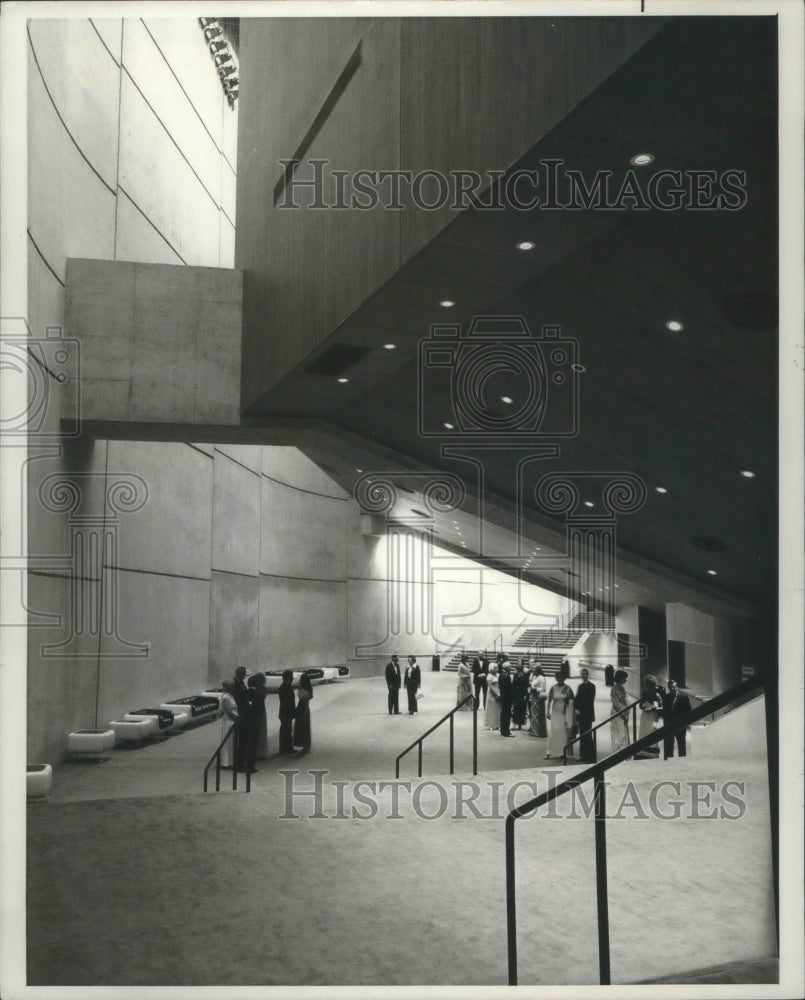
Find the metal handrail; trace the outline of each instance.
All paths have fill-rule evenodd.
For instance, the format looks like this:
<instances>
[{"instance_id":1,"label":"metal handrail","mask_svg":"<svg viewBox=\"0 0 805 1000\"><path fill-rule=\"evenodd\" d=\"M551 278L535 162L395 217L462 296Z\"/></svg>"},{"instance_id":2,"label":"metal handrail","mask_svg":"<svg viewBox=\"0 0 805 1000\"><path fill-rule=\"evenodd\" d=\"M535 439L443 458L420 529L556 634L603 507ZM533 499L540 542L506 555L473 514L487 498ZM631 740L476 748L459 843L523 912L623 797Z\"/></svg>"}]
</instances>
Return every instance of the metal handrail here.
<instances>
[{"instance_id":1,"label":"metal handrail","mask_svg":"<svg viewBox=\"0 0 805 1000\"><path fill-rule=\"evenodd\" d=\"M203 778L203 791L206 793L208 789L208 772L214 761L216 767L215 776L216 774L215 790L220 792L220 774L221 768L220 761L222 748L232 736L241 720L239 717L233 723L223 738L204 769ZM232 769L233 781L232 786L235 791L237 788L237 754L232 756L235 761ZM246 792L250 793L251 776L247 768L246 779Z\"/></svg>"},{"instance_id":2,"label":"metal handrail","mask_svg":"<svg viewBox=\"0 0 805 1000\"><path fill-rule=\"evenodd\" d=\"M564 746L562 756L563 764L567 764L567 751L571 747L584 736L591 734L595 734L593 737L597 755L597 730L605 725L609 724L612 720L620 717L630 711L633 713L633 741L637 740L636 708L641 703L641 699L638 699L613 715L612 714L590 729L580 734Z\"/></svg>"},{"instance_id":3,"label":"metal handrail","mask_svg":"<svg viewBox=\"0 0 805 1000\"><path fill-rule=\"evenodd\" d=\"M508 985L517 985L517 966L514 829L515 821L590 780L594 781L596 870L599 956L599 979L601 985L610 985L610 962L605 829L606 814L605 803L605 783L601 779L602 774L646 748L652 746L748 693L761 687L767 688L776 677L775 673L753 677L724 692L674 721L666 724L576 775L550 788L509 813L505 822L506 882L508 953Z\"/></svg>"},{"instance_id":4,"label":"metal handrail","mask_svg":"<svg viewBox=\"0 0 805 1000\"><path fill-rule=\"evenodd\" d=\"M450 745L449 749L450 767L450 774L453 774L454 766L454 726L453 717L468 701L472 702L473 712L473 776L477 775L477 725L478 703L473 695L468 695L420 737L397 756L395 764L395 776L398 780L400 776L400 761L409 751L418 746L418 777L422 777L422 744L425 739L448 719L450 720Z\"/></svg>"}]
</instances>

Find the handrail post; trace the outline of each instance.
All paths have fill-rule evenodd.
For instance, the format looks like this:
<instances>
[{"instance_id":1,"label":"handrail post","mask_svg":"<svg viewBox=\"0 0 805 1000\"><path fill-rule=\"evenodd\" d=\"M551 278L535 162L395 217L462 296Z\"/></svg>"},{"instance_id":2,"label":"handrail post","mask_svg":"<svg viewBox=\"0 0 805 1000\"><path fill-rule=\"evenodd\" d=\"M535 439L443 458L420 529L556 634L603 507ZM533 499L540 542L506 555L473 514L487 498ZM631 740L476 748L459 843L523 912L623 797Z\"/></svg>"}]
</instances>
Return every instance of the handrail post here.
<instances>
[{"instance_id":1,"label":"handrail post","mask_svg":"<svg viewBox=\"0 0 805 1000\"><path fill-rule=\"evenodd\" d=\"M221 756L220 751L216 755L216 792L220 791L220 775L221 769L220 762Z\"/></svg>"},{"instance_id":2,"label":"handrail post","mask_svg":"<svg viewBox=\"0 0 805 1000\"><path fill-rule=\"evenodd\" d=\"M516 926L515 873L515 859L514 818L510 815L506 817L505 830L506 872L507 937L508 941L508 984L515 987L518 983Z\"/></svg>"},{"instance_id":3,"label":"handrail post","mask_svg":"<svg viewBox=\"0 0 805 1000\"><path fill-rule=\"evenodd\" d=\"M400 757L398 756L395 763L395 778L399 780L400 774Z\"/></svg>"},{"instance_id":4,"label":"handrail post","mask_svg":"<svg viewBox=\"0 0 805 1000\"><path fill-rule=\"evenodd\" d=\"M418 777L422 777L423 750L423 743L421 739L418 743Z\"/></svg>"},{"instance_id":5,"label":"handrail post","mask_svg":"<svg viewBox=\"0 0 805 1000\"><path fill-rule=\"evenodd\" d=\"M473 776L477 776L477 728L478 706L478 698L474 696L473 703Z\"/></svg>"},{"instance_id":6,"label":"handrail post","mask_svg":"<svg viewBox=\"0 0 805 1000\"><path fill-rule=\"evenodd\" d=\"M606 819L605 782L597 773L594 778L595 826L595 847L597 894L599 961L599 980L601 985L611 985L608 904L606 846Z\"/></svg>"},{"instance_id":7,"label":"handrail post","mask_svg":"<svg viewBox=\"0 0 805 1000\"><path fill-rule=\"evenodd\" d=\"M452 776L454 772L454 716L451 714L449 718L449 772Z\"/></svg>"},{"instance_id":8,"label":"handrail post","mask_svg":"<svg viewBox=\"0 0 805 1000\"><path fill-rule=\"evenodd\" d=\"M637 702L635 702L632 707L633 725L633 738L632 742L636 742L637 738Z\"/></svg>"}]
</instances>

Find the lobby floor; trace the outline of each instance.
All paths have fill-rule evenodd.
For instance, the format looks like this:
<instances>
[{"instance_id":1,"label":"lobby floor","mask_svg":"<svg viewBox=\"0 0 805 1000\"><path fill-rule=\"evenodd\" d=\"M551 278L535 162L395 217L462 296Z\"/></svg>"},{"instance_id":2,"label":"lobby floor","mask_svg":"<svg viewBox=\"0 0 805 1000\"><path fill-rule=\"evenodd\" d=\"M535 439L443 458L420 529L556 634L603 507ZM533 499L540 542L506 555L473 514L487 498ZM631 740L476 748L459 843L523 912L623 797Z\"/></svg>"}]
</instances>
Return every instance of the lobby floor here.
<instances>
[{"instance_id":1,"label":"lobby floor","mask_svg":"<svg viewBox=\"0 0 805 1000\"><path fill-rule=\"evenodd\" d=\"M388 717L383 678L358 679L313 689L313 748L309 755L260 761L249 796L244 790L201 793L201 773L220 736L217 722L135 749L115 749L105 763L60 764L49 799L28 806L28 982L33 985L503 985L507 980L503 817L509 808L580 768L544 760L544 742L518 733L513 741L479 730L479 775L471 785L471 712L456 716L456 774L447 773L446 740L424 753L424 779L417 780L415 753L404 760L400 783L394 782L394 758L454 703L456 676L425 673L420 715ZM684 971L775 954L765 757L756 753L737 761L734 756L629 762L609 773L607 838L613 982L681 981ZM555 813L522 819L516 828L519 982L539 986L598 982L593 821L584 816L584 800L565 798ZM276 698L269 698L270 753L276 752ZM700 784L715 781L712 795Z\"/></svg>"}]
</instances>

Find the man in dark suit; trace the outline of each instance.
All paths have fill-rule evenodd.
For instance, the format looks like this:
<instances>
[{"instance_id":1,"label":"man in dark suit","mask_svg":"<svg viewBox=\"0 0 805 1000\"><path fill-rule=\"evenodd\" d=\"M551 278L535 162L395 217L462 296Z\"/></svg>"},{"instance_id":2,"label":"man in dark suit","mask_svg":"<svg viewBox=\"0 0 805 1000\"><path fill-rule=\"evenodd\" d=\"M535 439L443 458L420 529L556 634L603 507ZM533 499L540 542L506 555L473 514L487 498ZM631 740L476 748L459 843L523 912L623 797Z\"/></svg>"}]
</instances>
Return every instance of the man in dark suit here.
<instances>
[{"instance_id":1,"label":"man in dark suit","mask_svg":"<svg viewBox=\"0 0 805 1000\"><path fill-rule=\"evenodd\" d=\"M401 673L397 654L393 654L390 661L386 666L385 673L388 691L388 710L389 714L399 714L399 693L402 682Z\"/></svg>"},{"instance_id":2,"label":"man in dark suit","mask_svg":"<svg viewBox=\"0 0 805 1000\"><path fill-rule=\"evenodd\" d=\"M677 682L669 679L667 692L662 695L662 716L664 724L668 724L691 711L692 707L688 696L679 692ZM686 757L686 742L687 726L673 735L666 737L663 742L664 746L664 760L673 757L674 740L676 741L678 757Z\"/></svg>"},{"instance_id":3,"label":"man in dark suit","mask_svg":"<svg viewBox=\"0 0 805 1000\"><path fill-rule=\"evenodd\" d=\"M293 738L292 733L296 702L293 686L293 673L291 669L283 671L281 684L278 690L279 700L279 710L278 717L280 722L279 737L279 754L287 755L293 753Z\"/></svg>"},{"instance_id":4,"label":"man in dark suit","mask_svg":"<svg viewBox=\"0 0 805 1000\"><path fill-rule=\"evenodd\" d=\"M235 700L238 714L238 723L235 729L234 738L234 762L237 769L241 770L245 767L247 717L249 712L250 705L247 686L245 682L246 670L245 666L237 666L233 680L234 687L232 695Z\"/></svg>"},{"instance_id":5,"label":"man in dark suit","mask_svg":"<svg viewBox=\"0 0 805 1000\"><path fill-rule=\"evenodd\" d=\"M487 693L488 687L487 680L488 662L483 654L479 651L472 663L471 669L473 677L473 681L475 704L479 707L486 707ZM483 691L483 702L479 699Z\"/></svg>"},{"instance_id":6,"label":"man in dark suit","mask_svg":"<svg viewBox=\"0 0 805 1000\"><path fill-rule=\"evenodd\" d=\"M404 678L404 685L407 691L408 703L408 710L409 714L416 714L418 710L416 694L421 684L421 672L414 656L409 656Z\"/></svg>"},{"instance_id":7,"label":"man in dark suit","mask_svg":"<svg viewBox=\"0 0 805 1000\"><path fill-rule=\"evenodd\" d=\"M596 687L589 679L589 671L585 668L581 668L580 673L582 680L577 689L574 701L580 736L580 758L583 763L596 763L596 757L594 737L590 735L586 735L593 725L595 719L594 706Z\"/></svg>"},{"instance_id":8,"label":"man in dark suit","mask_svg":"<svg viewBox=\"0 0 805 1000\"><path fill-rule=\"evenodd\" d=\"M510 731L511 712L515 694L515 688L508 660L501 660L500 665L499 687L500 697L500 735L506 737L511 737L515 736Z\"/></svg>"}]
</instances>

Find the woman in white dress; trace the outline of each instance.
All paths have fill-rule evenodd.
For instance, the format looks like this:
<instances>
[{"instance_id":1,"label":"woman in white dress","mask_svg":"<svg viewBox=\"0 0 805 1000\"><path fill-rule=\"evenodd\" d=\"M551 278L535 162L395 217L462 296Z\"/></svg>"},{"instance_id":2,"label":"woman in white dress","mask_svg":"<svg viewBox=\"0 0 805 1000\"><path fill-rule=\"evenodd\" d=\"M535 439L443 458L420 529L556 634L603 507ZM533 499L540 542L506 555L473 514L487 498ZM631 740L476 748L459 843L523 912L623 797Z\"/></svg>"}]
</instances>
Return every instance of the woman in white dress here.
<instances>
[{"instance_id":1,"label":"woman in white dress","mask_svg":"<svg viewBox=\"0 0 805 1000\"><path fill-rule=\"evenodd\" d=\"M462 654L458 667L457 704L458 705L473 693L472 688L472 674L471 669L468 663L468 658L466 654ZM473 703L468 701L461 707L460 711L473 711Z\"/></svg>"},{"instance_id":2,"label":"woman in white dress","mask_svg":"<svg viewBox=\"0 0 805 1000\"><path fill-rule=\"evenodd\" d=\"M223 692L220 702L222 712L219 742L223 739L233 723L237 722L239 716L235 700L233 696L234 682L230 680L224 680L221 685ZM233 732L232 736L228 739L221 752L221 768L232 769L234 764L236 732Z\"/></svg>"},{"instance_id":3,"label":"woman in white dress","mask_svg":"<svg viewBox=\"0 0 805 1000\"><path fill-rule=\"evenodd\" d=\"M574 720L574 698L572 689L564 682L562 671L557 671L555 675L556 682L551 688L548 694L547 705L547 717L550 722L548 743L545 758L561 757L565 746L571 738Z\"/></svg>"},{"instance_id":4,"label":"woman in white dress","mask_svg":"<svg viewBox=\"0 0 805 1000\"><path fill-rule=\"evenodd\" d=\"M485 729L496 730L500 728L500 701L499 678L498 668L496 664L491 664L487 677L488 696L485 710L484 723Z\"/></svg>"},{"instance_id":5,"label":"woman in white dress","mask_svg":"<svg viewBox=\"0 0 805 1000\"><path fill-rule=\"evenodd\" d=\"M628 713L617 718L613 718L609 726L611 738L611 749L613 753L626 747L630 743L629 730L629 715ZM626 708L629 703L627 694L624 687L624 683L628 678L628 673L620 668L614 674L611 696L612 716Z\"/></svg>"},{"instance_id":6,"label":"woman in white dress","mask_svg":"<svg viewBox=\"0 0 805 1000\"><path fill-rule=\"evenodd\" d=\"M653 675L646 675L643 680L640 698L640 717L638 729L638 739L650 734L662 726L662 691L658 686L657 678ZM658 757L660 749L658 744L643 750L636 756Z\"/></svg>"}]
</instances>

